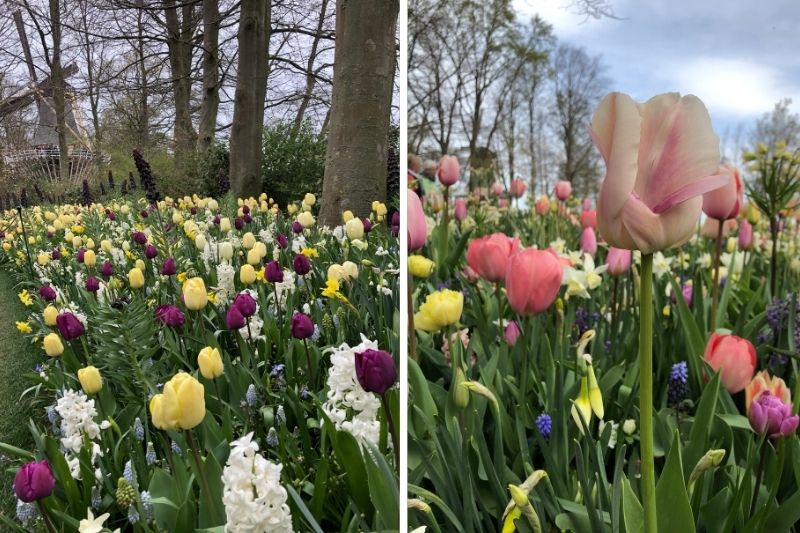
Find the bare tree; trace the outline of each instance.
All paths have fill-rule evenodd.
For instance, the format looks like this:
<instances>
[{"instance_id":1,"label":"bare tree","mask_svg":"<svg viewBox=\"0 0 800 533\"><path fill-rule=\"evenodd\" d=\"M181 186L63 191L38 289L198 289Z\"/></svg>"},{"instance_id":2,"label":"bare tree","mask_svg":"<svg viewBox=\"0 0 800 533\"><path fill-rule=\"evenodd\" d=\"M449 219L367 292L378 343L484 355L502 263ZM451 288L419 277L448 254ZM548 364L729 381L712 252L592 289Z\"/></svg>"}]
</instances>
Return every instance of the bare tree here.
<instances>
[{"instance_id":1,"label":"bare tree","mask_svg":"<svg viewBox=\"0 0 800 533\"><path fill-rule=\"evenodd\" d=\"M218 0L203 0L203 82L202 101L198 129L197 149L202 152L212 144L215 138L219 100L219 29L221 22Z\"/></svg>"},{"instance_id":2,"label":"bare tree","mask_svg":"<svg viewBox=\"0 0 800 533\"><path fill-rule=\"evenodd\" d=\"M780 141L786 142L788 149L800 148L800 115L791 112L790 107L792 103L792 98L785 98L776 103L772 111L764 114L757 121L750 137L751 143L754 147L758 142L771 146Z\"/></svg>"},{"instance_id":3,"label":"bare tree","mask_svg":"<svg viewBox=\"0 0 800 533\"><path fill-rule=\"evenodd\" d=\"M396 34L399 0L337 0L336 41L333 94L320 219L320 223L332 226L338 224L342 212L348 209L360 216L367 216L372 200L386 200L386 167L394 74L396 69Z\"/></svg>"}]
</instances>

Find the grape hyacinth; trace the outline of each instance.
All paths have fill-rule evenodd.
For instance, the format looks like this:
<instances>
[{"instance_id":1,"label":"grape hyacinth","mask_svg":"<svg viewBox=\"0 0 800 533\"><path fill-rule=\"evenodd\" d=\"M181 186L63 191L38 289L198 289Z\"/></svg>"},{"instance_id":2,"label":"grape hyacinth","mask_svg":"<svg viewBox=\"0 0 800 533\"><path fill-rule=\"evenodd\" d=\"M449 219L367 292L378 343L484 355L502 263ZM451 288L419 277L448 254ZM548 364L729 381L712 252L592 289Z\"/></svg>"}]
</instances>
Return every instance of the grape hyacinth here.
<instances>
[{"instance_id":1,"label":"grape hyacinth","mask_svg":"<svg viewBox=\"0 0 800 533\"><path fill-rule=\"evenodd\" d=\"M552 428L552 420L550 415L546 413L541 413L536 420L536 425L539 432L542 437L545 441L549 441L550 436Z\"/></svg>"},{"instance_id":2,"label":"grape hyacinth","mask_svg":"<svg viewBox=\"0 0 800 533\"><path fill-rule=\"evenodd\" d=\"M668 405L673 408L677 407L681 402L687 399L689 395L688 376L688 366L684 360L674 364L671 369L668 387Z\"/></svg>"},{"instance_id":3,"label":"grape hyacinth","mask_svg":"<svg viewBox=\"0 0 800 533\"><path fill-rule=\"evenodd\" d=\"M257 404L257 394L256 389L254 384L250 384L246 392L245 399L248 406L253 407Z\"/></svg>"}]
</instances>

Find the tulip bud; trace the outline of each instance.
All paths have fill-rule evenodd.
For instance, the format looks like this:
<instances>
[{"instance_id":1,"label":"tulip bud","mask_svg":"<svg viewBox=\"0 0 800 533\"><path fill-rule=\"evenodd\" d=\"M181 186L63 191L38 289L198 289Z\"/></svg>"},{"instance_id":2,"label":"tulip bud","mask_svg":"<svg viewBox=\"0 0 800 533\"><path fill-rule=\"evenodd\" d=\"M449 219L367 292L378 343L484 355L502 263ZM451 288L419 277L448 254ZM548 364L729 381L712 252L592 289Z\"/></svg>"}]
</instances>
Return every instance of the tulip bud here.
<instances>
[{"instance_id":1,"label":"tulip bud","mask_svg":"<svg viewBox=\"0 0 800 533\"><path fill-rule=\"evenodd\" d=\"M240 280L243 284L248 285L252 284L256 279L256 274L255 270L252 265L248 264L244 264L240 269Z\"/></svg>"},{"instance_id":2,"label":"tulip bud","mask_svg":"<svg viewBox=\"0 0 800 533\"><path fill-rule=\"evenodd\" d=\"M56 482L51 469L47 460L43 460L39 462L31 462L22 466L15 476L14 483L14 491L19 500L28 503L43 499L51 495Z\"/></svg>"},{"instance_id":3,"label":"tulip bud","mask_svg":"<svg viewBox=\"0 0 800 533\"><path fill-rule=\"evenodd\" d=\"M46 325L51 327L56 325L56 320L58 316L58 311L54 306L50 305L45 308L43 312L43 318Z\"/></svg>"},{"instance_id":4,"label":"tulip bud","mask_svg":"<svg viewBox=\"0 0 800 533\"><path fill-rule=\"evenodd\" d=\"M364 225L361 219L357 217L354 217L345 224L346 234L350 240L359 239L363 238L364 232Z\"/></svg>"},{"instance_id":5,"label":"tulip bud","mask_svg":"<svg viewBox=\"0 0 800 533\"><path fill-rule=\"evenodd\" d=\"M297 312L292 316L291 332L293 337L300 340L308 338L312 336L314 332L314 324L311 318L303 313Z\"/></svg>"},{"instance_id":6,"label":"tulip bud","mask_svg":"<svg viewBox=\"0 0 800 533\"><path fill-rule=\"evenodd\" d=\"M84 253L83 260L84 264L88 267L94 267L96 263L96 253L92 250L86 250Z\"/></svg>"},{"instance_id":7,"label":"tulip bud","mask_svg":"<svg viewBox=\"0 0 800 533\"><path fill-rule=\"evenodd\" d=\"M244 317L249 317L254 315L256 311L257 307L257 303L255 299L246 292L242 292L235 297L233 305L235 305L239 310Z\"/></svg>"},{"instance_id":8,"label":"tulip bud","mask_svg":"<svg viewBox=\"0 0 800 533\"><path fill-rule=\"evenodd\" d=\"M231 243L226 241L227 242L222 242L218 244L218 252L220 259L228 260L232 259L233 255L233 247Z\"/></svg>"},{"instance_id":9,"label":"tulip bud","mask_svg":"<svg viewBox=\"0 0 800 533\"><path fill-rule=\"evenodd\" d=\"M517 322L512 320L508 324L505 329L504 336L505 340L509 346L513 346L515 345L521 333Z\"/></svg>"},{"instance_id":10,"label":"tulip bud","mask_svg":"<svg viewBox=\"0 0 800 533\"><path fill-rule=\"evenodd\" d=\"M231 305L228 310L226 317L226 325L229 330L237 330L242 328L246 326L247 322L241 312L236 305Z\"/></svg>"},{"instance_id":11,"label":"tulip bud","mask_svg":"<svg viewBox=\"0 0 800 533\"><path fill-rule=\"evenodd\" d=\"M183 291L184 303L187 309L195 311L203 309L208 304L208 294L203 279L199 277L195 277L187 280L183 285Z\"/></svg>"},{"instance_id":12,"label":"tulip bud","mask_svg":"<svg viewBox=\"0 0 800 533\"><path fill-rule=\"evenodd\" d=\"M212 347L205 347L199 352L197 360L200 371L203 377L209 380L215 379L224 373L224 367L219 350Z\"/></svg>"},{"instance_id":13,"label":"tulip bud","mask_svg":"<svg viewBox=\"0 0 800 533\"><path fill-rule=\"evenodd\" d=\"M293 262L293 268L296 274L302 276L310 272L311 268L311 264L309 258L302 254L299 254L294 257Z\"/></svg>"},{"instance_id":14,"label":"tulip bud","mask_svg":"<svg viewBox=\"0 0 800 533\"><path fill-rule=\"evenodd\" d=\"M64 347L61 339L57 333L51 333L44 337L43 342L43 347L45 352L48 356L53 357L59 356L64 352Z\"/></svg>"},{"instance_id":15,"label":"tulip bud","mask_svg":"<svg viewBox=\"0 0 800 533\"><path fill-rule=\"evenodd\" d=\"M283 282L283 272L280 265L277 261L269 261L265 267L265 278L268 282L273 283L278 283Z\"/></svg>"},{"instance_id":16,"label":"tulip bud","mask_svg":"<svg viewBox=\"0 0 800 533\"><path fill-rule=\"evenodd\" d=\"M82 368L78 370L78 378L82 388L87 395L93 395L98 393L102 389L103 381L99 370L93 366L87 366L89 367Z\"/></svg>"},{"instance_id":17,"label":"tulip bud","mask_svg":"<svg viewBox=\"0 0 800 533\"><path fill-rule=\"evenodd\" d=\"M138 289L144 286L144 281L145 283L143 272L138 268L134 268L129 271L128 275L128 279L130 287L134 289Z\"/></svg>"},{"instance_id":18,"label":"tulip bud","mask_svg":"<svg viewBox=\"0 0 800 533\"><path fill-rule=\"evenodd\" d=\"M451 384L451 388L454 403L458 408L463 409L467 407L470 397L468 389L462 386L465 381L465 374L461 368L456 368L454 372L453 380Z\"/></svg>"}]
</instances>

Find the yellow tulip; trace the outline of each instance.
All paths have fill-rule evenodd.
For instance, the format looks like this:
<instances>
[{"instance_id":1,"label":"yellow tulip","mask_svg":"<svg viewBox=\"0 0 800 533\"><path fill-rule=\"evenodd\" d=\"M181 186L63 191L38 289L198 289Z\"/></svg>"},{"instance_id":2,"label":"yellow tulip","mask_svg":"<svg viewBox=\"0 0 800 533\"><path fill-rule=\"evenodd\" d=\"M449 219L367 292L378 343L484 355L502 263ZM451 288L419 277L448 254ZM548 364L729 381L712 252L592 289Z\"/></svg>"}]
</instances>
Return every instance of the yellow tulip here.
<instances>
[{"instance_id":1,"label":"yellow tulip","mask_svg":"<svg viewBox=\"0 0 800 533\"><path fill-rule=\"evenodd\" d=\"M56 325L56 320L58 315L58 311L54 306L50 305L45 308L43 312L43 318L46 325L51 327Z\"/></svg>"},{"instance_id":2,"label":"yellow tulip","mask_svg":"<svg viewBox=\"0 0 800 533\"><path fill-rule=\"evenodd\" d=\"M343 266L338 264L334 264L330 265L327 271L327 279L332 279L338 281L343 280L346 276Z\"/></svg>"},{"instance_id":3,"label":"yellow tulip","mask_svg":"<svg viewBox=\"0 0 800 533\"><path fill-rule=\"evenodd\" d=\"M220 220L220 230L223 232L227 232L231 231L231 223L230 218L226 217L225 217Z\"/></svg>"},{"instance_id":4,"label":"yellow tulip","mask_svg":"<svg viewBox=\"0 0 800 533\"><path fill-rule=\"evenodd\" d=\"M358 277L358 267L354 262L350 261L345 261L342 265L342 267L346 276L351 279L354 279Z\"/></svg>"},{"instance_id":5,"label":"yellow tulip","mask_svg":"<svg viewBox=\"0 0 800 533\"><path fill-rule=\"evenodd\" d=\"M201 423L206 413L203 385L186 372L180 372L164 385L164 393L161 402L161 412L162 420L170 429L183 430L192 429Z\"/></svg>"},{"instance_id":6,"label":"yellow tulip","mask_svg":"<svg viewBox=\"0 0 800 533\"><path fill-rule=\"evenodd\" d=\"M343 212L342 218L345 223L345 224L354 218L354 214L349 210L347 210Z\"/></svg>"},{"instance_id":7,"label":"yellow tulip","mask_svg":"<svg viewBox=\"0 0 800 533\"><path fill-rule=\"evenodd\" d=\"M218 253L220 259L228 260L232 259L233 255L233 248L231 242L222 242L218 244Z\"/></svg>"},{"instance_id":8,"label":"yellow tulip","mask_svg":"<svg viewBox=\"0 0 800 533\"><path fill-rule=\"evenodd\" d=\"M138 268L134 268L129 271L128 275L128 279L130 287L134 289L138 289L144 286L145 282L143 272Z\"/></svg>"},{"instance_id":9,"label":"yellow tulip","mask_svg":"<svg viewBox=\"0 0 800 533\"><path fill-rule=\"evenodd\" d=\"M95 366L89 366L84 368L79 369L77 375L82 388L87 395L92 395L97 393L103 388L103 381L99 371Z\"/></svg>"},{"instance_id":10,"label":"yellow tulip","mask_svg":"<svg viewBox=\"0 0 800 533\"><path fill-rule=\"evenodd\" d=\"M143 273L145 270L146 266L143 260L141 259L137 259L135 262L135 267L142 271Z\"/></svg>"},{"instance_id":11,"label":"yellow tulip","mask_svg":"<svg viewBox=\"0 0 800 533\"><path fill-rule=\"evenodd\" d=\"M308 228L312 227L315 223L314 217L311 213L306 211L297 216L297 220L304 228Z\"/></svg>"},{"instance_id":12,"label":"yellow tulip","mask_svg":"<svg viewBox=\"0 0 800 533\"><path fill-rule=\"evenodd\" d=\"M60 355L64 352L64 347L61 339L57 333L51 333L44 337L43 342L43 346L46 354L51 357L55 357Z\"/></svg>"},{"instance_id":13,"label":"yellow tulip","mask_svg":"<svg viewBox=\"0 0 800 533\"><path fill-rule=\"evenodd\" d=\"M82 243L82 239L78 236L75 236L71 239L73 248L77 248L81 247Z\"/></svg>"},{"instance_id":14,"label":"yellow tulip","mask_svg":"<svg viewBox=\"0 0 800 533\"><path fill-rule=\"evenodd\" d=\"M306 193L306 194L302 202L310 206L314 206L316 202L316 198L314 194L310 193Z\"/></svg>"},{"instance_id":15,"label":"yellow tulip","mask_svg":"<svg viewBox=\"0 0 800 533\"><path fill-rule=\"evenodd\" d=\"M364 234L364 224L360 218L355 217L346 222L345 227L346 233L349 239L354 240L363 238Z\"/></svg>"},{"instance_id":16,"label":"yellow tulip","mask_svg":"<svg viewBox=\"0 0 800 533\"><path fill-rule=\"evenodd\" d=\"M101 249L107 253L111 253L112 249L112 243L109 239L105 239L101 241Z\"/></svg>"},{"instance_id":17,"label":"yellow tulip","mask_svg":"<svg viewBox=\"0 0 800 533\"><path fill-rule=\"evenodd\" d=\"M184 302L187 308L194 311L203 309L208 304L208 297L206 288L203 279L199 277L195 277L187 280L183 285L183 290Z\"/></svg>"},{"instance_id":18,"label":"yellow tulip","mask_svg":"<svg viewBox=\"0 0 800 533\"><path fill-rule=\"evenodd\" d=\"M37 263L41 266L47 265L50 261L50 255L45 253L42 253L37 255Z\"/></svg>"},{"instance_id":19,"label":"yellow tulip","mask_svg":"<svg viewBox=\"0 0 800 533\"><path fill-rule=\"evenodd\" d=\"M267 249L265 243L259 241L254 244L253 250L256 250L261 258L264 258L267 254Z\"/></svg>"},{"instance_id":20,"label":"yellow tulip","mask_svg":"<svg viewBox=\"0 0 800 533\"><path fill-rule=\"evenodd\" d=\"M419 255L412 255L408 257L408 267L409 271L414 277L421 278L427 278L432 272L435 266L435 263L426 257Z\"/></svg>"},{"instance_id":21,"label":"yellow tulip","mask_svg":"<svg viewBox=\"0 0 800 533\"><path fill-rule=\"evenodd\" d=\"M222 375L224 371L224 366L218 349L211 347L205 347L199 352L197 360L200 371L205 379L212 380Z\"/></svg>"},{"instance_id":22,"label":"yellow tulip","mask_svg":"<svg viewBox=\"0 0 800 533\"><path fill-rule=\"evenodd\" d=\"M2 246L4 251L8 252L9 251L11 250L12 246L9 242L4 242Z\"/></svg>"},{"instance_id":23,"label":"yellow tulip","mask_svg":"<svg viewBox=\"0 0 800 533\"><path fill-rule=\"evenodd\" d=\"M256 274L255 270L252 265L248 264L244 264L240 269L240 281L246 285L252 284L256 279Z\"/></svg>"},{"instance_id":24,"label":"yellow tulip","mask_svg":"<svg viewBox=\"0 0 800 533\"><path fill-rule=\"evenodd\" d=\"M88 238L86 241L86 248L90 249L90 250L95 248L95 243L92 238Z\"/></svg>"},{"instance_id":25,"label":"yellow tulip","mask_svg":"<svg viewBox=\"0 0 800 533\"><path fill-rule=\"evenodd\" d=\"M201 233L196 236L194 241L195 245L198 250L202 251L204 250L207 243L207 240L204 234Z\"/></svg>"},{"instance_id":26,"label":"yellow tulip","mask_svg":"<svg viewBox=\"0 0 800 533\"><path fill-rule=\"evenodd\" d=\"M415 328L430 332L437 331L443 327L457 323L462 315L464 295L459 291L444 289L428 295L425 302L420 306L419 310L414 316Z\"/></svg>"},{"instance_id":27,"label":"yellow tulip","mask_svg":"<svg viewBox=\"0 0 800 533\"><path fill-rule=\"evenodd\" d=\"M254 235L250 232L246 232L242 238L242 245L244 248L249 250L252 249L256 242Z\"/></svg>"},{"instance_id":28,"label":"yellow tulip","mask_svg":"<svg viewBox=\"0 0 800 533\"><path fill-rule=\"evenodd\" d=\"M258 249L252 247L247 253L247 263L250 265L258 265L261 261L262 256L260 254Z\"/></svg>"},{"instance_id":29,"label":"yellow tulip","mask_svg":"<svg viewBox=\"0 0 800 533\"><path fill-rule=\"evenodd\" d=\"M95 266L96 262L96 255L94 251L90 249L91 250L86 250L84 253L84 264L89 267L91 267Z\"/></svg>"}]
</instances>

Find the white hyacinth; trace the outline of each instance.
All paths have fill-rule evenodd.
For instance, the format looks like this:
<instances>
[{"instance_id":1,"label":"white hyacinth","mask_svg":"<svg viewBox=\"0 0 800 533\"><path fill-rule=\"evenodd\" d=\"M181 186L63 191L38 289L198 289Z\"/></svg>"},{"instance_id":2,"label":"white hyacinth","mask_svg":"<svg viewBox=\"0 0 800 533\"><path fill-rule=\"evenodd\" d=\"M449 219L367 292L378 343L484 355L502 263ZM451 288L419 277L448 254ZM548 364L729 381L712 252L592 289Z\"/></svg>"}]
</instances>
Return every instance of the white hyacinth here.
<instances>
[{"instance_id":1,"label":"white hyacinth","mask_svg":"<svg viewBox=\"0 0 800 533\"><path fill-rule=\"evenodd\" d=\"M79 453L83 444L83 434L88 435L91 440L95 440L100 434L100 426L93 420L97 413L94 400L89 400L83 392L77 392L73 390L67 390L62 397L58 399L55 409L61 418L61 443L64 448L75 453Z\"/></svg>"},{"instance_id":2,"label":"white hyacinth","mask_svg":"<svg viewBox=\"0 0 800 533\"><path fill-rule=\"evenodd\" d=\"M362 343L352 348L345 343L331 351L331 364L327 380L329 391L327 400L323 406L323 410L334 423L337 430L343 430L352 434L359 443L378 443L380 431L380 423L377 419L381 405L377 396L364 390L357 379L355 367L355 353L364 351L368 349L378 350L377 343L368 339L362 335Z\"/></svg>"},{"instance_id":3,"label":"white hyacinth","mask_svg":"<svg viewBox=\"0 0 800 533\"><path fill-rule=\"evenodd\" d=\"M223 496L227 519L226 531L233 533L243 532L254 533L268 532L277 533L293 533L291 512L287 504L287 492L280 482L282 465L271 462L257 453L259 449L258 444L252 441L252 432L231 443L231 452L222 475L224 485Z\"/></svg>"}]
</instances>

